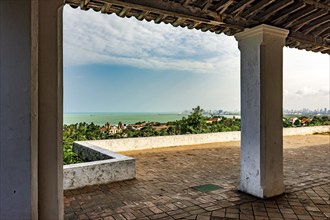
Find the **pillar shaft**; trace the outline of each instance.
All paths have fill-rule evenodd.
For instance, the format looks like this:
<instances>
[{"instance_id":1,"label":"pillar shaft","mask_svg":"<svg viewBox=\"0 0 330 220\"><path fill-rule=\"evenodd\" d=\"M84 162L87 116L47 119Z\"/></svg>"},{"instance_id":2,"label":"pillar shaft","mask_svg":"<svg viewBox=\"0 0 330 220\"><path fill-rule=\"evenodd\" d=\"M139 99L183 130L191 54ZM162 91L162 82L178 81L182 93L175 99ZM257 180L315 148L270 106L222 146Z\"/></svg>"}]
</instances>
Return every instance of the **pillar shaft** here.
<instances>
[{"instance_id":1,"label":"pillar shaft","mask_svg":"<svg viewBox=\"0 0 330 220\"><path fill-rule=\"evenodd\" d=\"M37 21L33 15L37 14L37 5L35 2L20 0L15 1L3 0L0 3L0 120L0 219L37 219L38 215L38 169L38 120L37 116L38 110L38 95L36 90L38 82L36 71L37 69L37 42L36 42L38 31L37 26L31 25Z\"/></svg>"},{"instance_id":2,"label":"pillar shaft","mask_svg":"<svg viewBox=\"0 0 330 220\"><path fill-rule=\"evenodd\" d=\"M38 24L39 28L38 51L38 96L39 100L38 111L38 120L39 132L38 141L39 145L38 158L38 183L39 219L58 220L63 219L63 150L62 143L63 113L63 99L62 94L63 90L62 73L62 20L63 0L55 0L49 1L39 0L39 20Z\"/></svg>"},{"instance_id":3,"label":"pillar shaft","mask_svg":"<svg viewBox=\"0 0 330 220\"><path fill-rule=\"evenodd\" d=\"M283 182L283 146L282 123L283 77L282 69L283 63L282 49L285 44L285 39L289 31L265 25L261 25L254 28L247 30L235 35L241 54L241 179L239 189L244 192L248 193L261 198L269 197L282 194L285 188Z\"/></svg>"},{"instance_id":4,"label":"pillar shaft","mask_svg":"<svg viewBox=\"0 0 330 220\"><path fill-rule=\"evenodd\" d=\"M0 7L0 133L0 174L0 219L63 219L62 160L62 45L62 18L61 9L64 4L62 0L45 1L41 0L0 0Z\"/></svg>"}]
</instances>

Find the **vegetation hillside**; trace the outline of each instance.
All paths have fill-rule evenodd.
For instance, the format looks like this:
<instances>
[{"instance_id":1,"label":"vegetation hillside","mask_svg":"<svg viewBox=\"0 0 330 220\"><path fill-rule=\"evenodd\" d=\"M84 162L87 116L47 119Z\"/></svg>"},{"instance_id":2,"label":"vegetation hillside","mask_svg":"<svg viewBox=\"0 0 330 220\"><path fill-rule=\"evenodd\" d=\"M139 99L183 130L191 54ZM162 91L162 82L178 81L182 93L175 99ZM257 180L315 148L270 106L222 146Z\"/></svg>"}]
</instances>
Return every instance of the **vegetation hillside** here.
<instances>
[{"instance_id":1,"label":"vegetation hillside","mask_svg":"<svg viewBox=\"0 0 330 220\"><path fill-rule=\"evenodd\" d=\"M94 140L106 139L123 138L140 137L161 136L170 135L193 134L219 132L236 131L240 130L240 118L228 118L221 116L208 117L203 115L203 110L198 106L192 109L192 111L188 116L176 121L161 124L157 122L138 122L134 125L130 125L123 128L123 124L119 123L120 130L118 132L114 133L109 132L109 122L104 126L95 125L94 123L88 124L84 122L82 123L68 125L64 125L63 132L64 164L69 164L82 162L80 158L72 151L72 146L74 141ZM283 127L319 126L322 125L330 125L330 120L328 116L299 116L283 117Z\"/></svg>"}]
</instances>

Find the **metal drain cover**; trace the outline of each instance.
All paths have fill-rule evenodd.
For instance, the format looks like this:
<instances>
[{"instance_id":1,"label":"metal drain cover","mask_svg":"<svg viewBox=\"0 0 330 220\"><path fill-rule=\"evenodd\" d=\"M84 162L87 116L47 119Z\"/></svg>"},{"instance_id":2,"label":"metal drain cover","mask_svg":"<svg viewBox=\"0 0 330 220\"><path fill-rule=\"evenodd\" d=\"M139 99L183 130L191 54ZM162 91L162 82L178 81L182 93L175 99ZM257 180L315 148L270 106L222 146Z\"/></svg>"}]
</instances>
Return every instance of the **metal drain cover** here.
<instances>
[{"instance_id":1,"label":"metal drain cover","mask_svg":"<svg viewBox=\"0 0 330 220\"><path fill-rule=\"evenodd\" d=\"M208 192L220 189L222 189L224 188L217 185L211 184L204 184L206 185L202 185L191 187L192 188L198 191L203 192Z\"/></svg>"}]
</instances>

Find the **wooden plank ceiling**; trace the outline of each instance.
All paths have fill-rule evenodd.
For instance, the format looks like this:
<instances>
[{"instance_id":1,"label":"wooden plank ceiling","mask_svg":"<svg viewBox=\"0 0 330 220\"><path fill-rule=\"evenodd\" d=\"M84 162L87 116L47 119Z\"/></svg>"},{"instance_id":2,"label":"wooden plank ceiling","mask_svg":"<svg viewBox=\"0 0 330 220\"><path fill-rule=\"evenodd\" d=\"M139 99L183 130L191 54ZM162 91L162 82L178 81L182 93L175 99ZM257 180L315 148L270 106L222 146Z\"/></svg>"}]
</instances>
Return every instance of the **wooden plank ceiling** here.
<instances>
[{"instance_id":1,"label":"wooden plank ceiling","mask_svg":"<svg viewBox=\"0 0 330 220\"><path fill-rule=\"evenodd\" d=\"M153 21L158 24L162 22L172 25L176 27L180 26L203 31L210 31L218 34L223 33L230 36L242 31L246 28L251 28L260 24L266 24L282 28L288 29L290 32L286 42L286 46L305 50L330 54L330 0L65 0L65 2L75 8L79 7L84 10L92 9L98 12L110 14L114 13L121 17L134 17L139 20Z\"/></svg>"}]
</instances>

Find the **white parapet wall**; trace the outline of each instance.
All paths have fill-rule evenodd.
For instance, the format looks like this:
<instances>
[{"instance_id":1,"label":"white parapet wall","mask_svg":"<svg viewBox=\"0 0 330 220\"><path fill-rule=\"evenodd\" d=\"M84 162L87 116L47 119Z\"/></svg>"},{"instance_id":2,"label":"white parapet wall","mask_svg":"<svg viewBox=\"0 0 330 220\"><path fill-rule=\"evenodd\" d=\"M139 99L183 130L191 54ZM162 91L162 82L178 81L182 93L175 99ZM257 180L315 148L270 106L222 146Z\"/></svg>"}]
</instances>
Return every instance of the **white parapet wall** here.
<instances>
[{"instance_id":1,"label":"white parapet wall","mask_svg":"<svg viewBox=\"0 0 330 220\"><path fill-rule=\"evenodd\" d=\"M119 181L133 179L135 178L135 159L133 158L106 150L88 143L84 143L84 145L82 145L75 143L74 150L79 156L88 161L95 160L95 161L81 163L68 165L64 165L63 178L63 186L64 190L79 188L92 185L109 183Z\"/></svg>"},{"instance_id":2,"label":"white parapet wall","mask_svg":"<svg viewBox=\"0 0 330 220\"><path fill-rule=\"evenodd\" d=\"M155 148L171 147L175 146L192 145L217 142L236 141L240 140L240 131L235 131L233 132L224 132L201 134L177 135L164 136L146 137L131 138L115 139L99 140L76 142L81 144L84 143L89 143L112 151L117 152L124 151L139 150Z\"/></svg>"},{"instance_id":3,"label":"white parapet wall","mask_svg":"<svg viewBox=\"0 0 330 220\"><path fill-rule=\"evenodd\" d=\"M203 144L219 142L238 141L240 140L240 131L234 131L232 132L224 132L201 134L178 135L168 136L145 137L137 138L109 139L103 140L83 141L75 142L82 145L89 143L114 152L128 151L149 149L189 145ZM322 133L330 131L330 126L308 126L310 127L288 128L283 128L283 136L298 135L305 135L317 133Z\"/></svg>"},{"instance_id":4,"label":"white parapet wall","mask_svg":"<svg viewBox=\"0 0 330 220\"><path fill-rule=\"evenodd\" d=\"M302 135L308 135L312 134L323 133L330 132L330 126L308 126L306 127L302 127L288 128L284 128L283 131L283 135L285 136Z\"/></svg>"}]
</instances>

